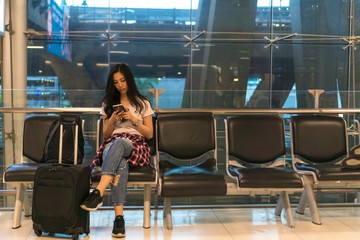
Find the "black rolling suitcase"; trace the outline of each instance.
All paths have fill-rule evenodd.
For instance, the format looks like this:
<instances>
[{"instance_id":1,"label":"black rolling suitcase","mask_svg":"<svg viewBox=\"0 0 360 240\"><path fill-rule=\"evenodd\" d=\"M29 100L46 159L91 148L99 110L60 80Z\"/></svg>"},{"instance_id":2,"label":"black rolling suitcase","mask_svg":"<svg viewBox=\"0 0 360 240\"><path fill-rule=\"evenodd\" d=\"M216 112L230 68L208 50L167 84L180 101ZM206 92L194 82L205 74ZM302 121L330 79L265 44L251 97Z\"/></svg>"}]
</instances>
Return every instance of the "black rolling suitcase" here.
<instances>
[{"instance_id":1,"label":"black rolling suitcase","mask_svg":"<svg viewBox=\"0 0 360 240\"><path fill-rule=\"evenodd\" d=\"M84 167L77 164L77 149L78 127L81 123L80 117L76 115L60 115L60 122L59 158L59 163L46 163L40 166L36 171L34 183L32 212L33 228L36 235L39 236L44 232L48 232L50 234L59 233L71 235L73 239L78 239L80 234L89 234L89 212L80 208L80 204L88 196L90 188L90 167ZM62 164L63 125L70 124L75 125L74 154L74 164Z\"/></svg>"}]
</instances>

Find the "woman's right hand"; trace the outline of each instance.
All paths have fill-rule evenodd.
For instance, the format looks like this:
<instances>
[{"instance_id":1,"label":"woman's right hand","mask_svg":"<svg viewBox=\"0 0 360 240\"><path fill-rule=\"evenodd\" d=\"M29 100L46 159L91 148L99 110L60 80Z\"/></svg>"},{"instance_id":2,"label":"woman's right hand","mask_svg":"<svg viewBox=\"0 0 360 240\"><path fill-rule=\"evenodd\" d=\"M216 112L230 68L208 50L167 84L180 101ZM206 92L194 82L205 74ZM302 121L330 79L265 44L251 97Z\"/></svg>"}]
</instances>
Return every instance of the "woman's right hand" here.
<instances>
[{"instance_id":1,"label":"woman's right hand","mask_svg":"<svg viewBox=\"0 0 360 240\"><path fill-rule=\"evenodd\" d=\"M123 111L115 110L117 111L114 111L109 120L110 123L114 124L118 121L122 120L121 114L122 116Z\"/></svg>"}]
</instances>

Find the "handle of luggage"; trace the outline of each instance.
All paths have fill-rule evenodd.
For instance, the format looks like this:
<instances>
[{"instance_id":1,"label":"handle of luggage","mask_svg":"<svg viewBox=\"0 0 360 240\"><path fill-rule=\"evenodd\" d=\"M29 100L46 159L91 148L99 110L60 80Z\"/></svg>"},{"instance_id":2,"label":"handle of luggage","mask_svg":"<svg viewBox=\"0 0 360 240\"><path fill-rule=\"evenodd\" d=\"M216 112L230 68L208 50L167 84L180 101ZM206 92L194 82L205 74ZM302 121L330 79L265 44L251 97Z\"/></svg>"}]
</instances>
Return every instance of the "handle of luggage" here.
<instances>
[{"instance_id":1,"label":"handle of luggage","mask_svg":"<svg viewBox=\"0 0 360 240\"><path fill-rule=\"evenodd\" d=\"M74 165L77 165L78 147L79 127L79 126L81 123L81 119L79 115L71 114L60 114L59 118L60 122L60 130L59 149L59 162L61 165L62 161L62 157L63 137L63 128L64 124L68 124L76 126L75 127L75 131L74 150Z\"/></svg>"}]
</instances>

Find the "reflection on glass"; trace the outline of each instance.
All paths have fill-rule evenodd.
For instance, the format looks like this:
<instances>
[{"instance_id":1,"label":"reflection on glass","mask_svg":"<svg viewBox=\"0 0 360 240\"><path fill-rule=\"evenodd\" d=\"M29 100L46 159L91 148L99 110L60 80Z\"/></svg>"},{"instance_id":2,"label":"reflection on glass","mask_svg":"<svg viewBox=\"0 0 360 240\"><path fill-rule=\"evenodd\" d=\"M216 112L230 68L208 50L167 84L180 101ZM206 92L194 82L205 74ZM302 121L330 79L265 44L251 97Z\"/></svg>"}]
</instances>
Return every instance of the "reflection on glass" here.
<instances>
[{"instance_id":1,"label":"reflection on glass","mask_svg":"<svg viewBox=\"0 0 360 240\"><path fill-rule=\"evenodd\" d=\"M291 0L272 0L272 6L275 7L285 7L289 6L289 1ZM271 5L270 0L258 0L257 3L258 7L271 7Z\"/></svg>"},{"instance_id":2,"label":"reflection on glass","mask_svg":"<svg viewBox=\"0 0 360 240\"><path fill-rule=\"evenodd\" d=\"M245 103L246 105L249 101L254 92L261 81L261 78L250 78L248 81L246 95Z\"/></svg>"},{"instance_id":3,"label":"reflection on glass","mask_svg":"<svg viewBox=\"0 0 360 240\"><path fill-rule=\"evenodd\" d=\"M290 92L295 84L297 92L306 91L309 89L322 89L326 91L346 91L348 80L347 62L348 58L348 53L342 49L342 47L337 45L295 44L284 44L279 46L279 49L273 52L273 90L281 90ZM297 95L297 108L313 108L313 103L307 100L308 97L306 94ZM275 91L272 95L274 108L282 108L286 100L283 96L278 96ZM337 96L330 105L329 99L326 106L337 107ZM347 98L341 98L342 103L341 106L347 106ZM308 103L312 105L306 105Z\"/></svg>"},{"instance_id":4,"label":"reflection on glass","mask_svg":"<svg viewBox=\"0 0 360 240\"><path fill-rule=\"evenodd\" d=\"M283 106L283 108L292 108L296 109L297 108L297 104L296 89L296 84L294 84Z\"/></svg>"},{"instance_id":5,"label":"reflection on glass","mask_svg":"<svg viewBox=\"0 0 360 240\"><path fill-rule=\"evenodd\" d=\"M59 5L77 6L104 7L109 7L110 2L110 7L115 8L138 8L161 9L184 9L197 8L199 0L186 1L178 0L135 0L137 1L129 0L121 0L123 1L115 0L106 1L94 0L54 0Z\"/></svg>"},{"instance_id":6,"label":"reflection on glass","mask_svg":"<svg viewBox=\"0 0 360 240\"><path fill-rule=\"evenodd\" d=\"M27 107L36 107L40 108L49 107L71 107L71 105L62 89L62 87L58 80L58 77L54 76L28 76L27 81Z\"/></svg>"},{"instance_id":7,"label":"reflection on glass","mask_svg":"<svg viewBox=\"0 0 360 240\"><path fill-rule=\"evenodd\" d=\"M156 83L154 84L154 88L162 89L166 89L166 91L160 95L159 99L162 103L160 108L181 108L183 100L185 83L186 78L158 78L157 80L156 78ZM142 88L145 89L150 89L148 88Z\"/></svg>"}]
</instances>

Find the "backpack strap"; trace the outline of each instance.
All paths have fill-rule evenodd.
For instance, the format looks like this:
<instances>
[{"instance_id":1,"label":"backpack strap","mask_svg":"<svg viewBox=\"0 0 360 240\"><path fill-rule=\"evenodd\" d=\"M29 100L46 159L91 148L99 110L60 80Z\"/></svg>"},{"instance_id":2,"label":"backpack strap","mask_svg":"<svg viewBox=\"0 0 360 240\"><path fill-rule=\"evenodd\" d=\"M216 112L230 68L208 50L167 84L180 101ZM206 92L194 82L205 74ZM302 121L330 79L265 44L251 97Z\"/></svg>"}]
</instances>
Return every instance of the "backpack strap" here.
<instances>
[{"instance_id":1,"label":"backpack strap","mask_svg":"<svg viewBox=\"0 0 360 240\"><path fill-rule=\"evenodd\" d=\"M46 139L43 152L42 162L47 162L49 159L48 155L49 145L50 143L57 131L60 126L60 123L59 119L56 119L51 125L49 129L49 132L46 138Z\"/></svg>"}]
</instances>

